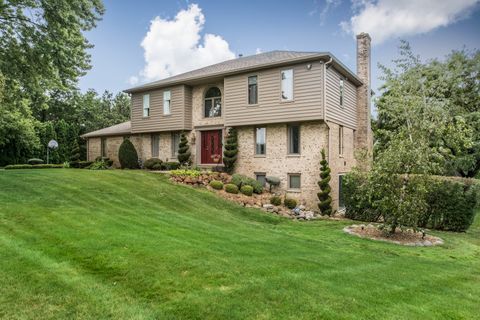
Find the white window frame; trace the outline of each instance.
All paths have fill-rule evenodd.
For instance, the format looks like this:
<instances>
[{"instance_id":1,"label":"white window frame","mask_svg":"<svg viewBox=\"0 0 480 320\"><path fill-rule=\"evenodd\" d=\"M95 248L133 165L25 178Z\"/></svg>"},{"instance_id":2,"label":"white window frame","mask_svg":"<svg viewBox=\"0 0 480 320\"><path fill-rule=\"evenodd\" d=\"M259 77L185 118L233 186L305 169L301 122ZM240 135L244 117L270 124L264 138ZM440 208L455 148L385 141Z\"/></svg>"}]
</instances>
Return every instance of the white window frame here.
<instances>
[{"instance_id":1,"label":"white window frame","mask_svg":"<svg viewBox=\"0 0 480 320\"><path fill-rule=\"evenodd\" d=\"M340 107L343 107L344 105L344 81L345 80L341 79L339 81L339 101Z\"/></svg>"},{"instance_id":2,"label":"white window frame","mask_svg":"<svg viewBox=\"0 0 480 320\"><path fill-rule=\"evenodd\" d=\"M280 97L282 102L286 102L293 101L294 99L294 72L293 68L289 68L291 69L285 69L281 70L280 75L280 82L281 82L280 86L281 94L280 92ZM283 79L283 75L290 73L291 75L291 81L290 85L291 97L284 98L284 94L283 93L287 90L284 90L284 84L286 87L287 83L286 79Z\"/></svg>"},{"instance_id":3,"label":"white window frame","mask_svg":"<svg viewBox=\"0 0 480 320\"><path fill-rule=\"evenodd\" d=\"M342 173L338 174L338 208L340 209L344 209L345 207L345 200L343 197L343 206L340 205L342 204L341 202L343 187L343 179L345 175L345 173Z\"/></svg>"},{"instance_id":4,"label":"white window frame","mask_svg":"<svg viewBox=\"0 0 480 320\"><path fill-rule=\"evenodd\" d=\"M295 191L301 190L302 183L301 182L301 173L288 173L287 177L288 189L289 190L297 190ZM299 179L299 187L292 187L291 184L291 177L293 177L293 176L297 177L298 175Z\"/></svg>"},{"instance_id":5,"label":"white window frame","mask_svg":"<svg viewBox=\"0 0 480 320\"><path fill-rule=\"evenodd\" d=\"M145 118L150 116L150 94L144 94L143 97L143 117Z\"/></svg>"},{"instance_id":6,"label":"white window frame","mask_svg":"<svg viewBox=\"0 0 480 320\"><path fill-rule=\"evenodd\" d=\"M151 136L151 157L154 158L159 158L160 154L160 134L156 133L152 133ZM156 152L157 154L155 155L154 153Z\"/></svg>"},{"instance_id":7,"label":"white window frame","mask_svg":"<svg viewBox=\"0 0 480 320\"><path fill-rule=\"evenodd\" d=\"M255 173L255 178L257 182L259 182L258 179L259 176L263 176L264 178L264 183L262 185L264 188L266 184L266 176L267 176L266 172L255 172L254 175Z\"/></svg>"},{"instance_id":8,"label":"white window frame","mask_svg":"<svg viewBox=\"0 0 480 320\"><path fill-rule=\"evenodd\" d=\"M258 75L251 75L247 77L247 101L248 105L257 105L258 103ZM255 102L251 102L250 99L250 86L254 86L253 85L255 86ZM255 78L255 84L250 84L250 80L251 78Z\"/></svg>"},{"instance_id":9,"label":"white window frame","mask_svg":"<svg viewBox=\"0 0 480 320\"><path fill-rule=\"evenodd\" d=\"M344 128L343 126L339 126L339 134L338 138L339 142L339 148L338 153L339 151L339 156L343 156L344 152Z\"/></svg>"},{"instance_id":10,"label":"white window frame","mask_svg":"<svg viewBox=\"0 0 480 320\"><path fill-rule=\"evenodd\" d=\"M254 151L255 156L266 156L267 149L267 145L266 141L267 137L266 127L255 127L254 130L254 139L255 139L254 143L255 153ZM258 135L257 134L258 129L263 129L264 135L264 153L258 153L257 146L258 145L257 140Z\"/></svg>"},{"instance_id":11,"label":"white window frame","mask_svg":"<svg viewBox=\"0 0 480 320\"><path fill-rule=\"evenodd\" d=\"M166 115L170 115L171 113L171 91L169 90L163 92L163 114Z\"/></svg>"},{"instance_id":12,"label":"white window frame","mask_svg":"<svg viewBox=\"0 0 480 320\"><path fill-rule=\"evenodd\" d=\"M301 153L301 128L300 124L291 124L287 125L287 154L290 155L300 155ZM298 152L292 152L291 147L292 141L291 143L292 136L291 131L292 133L292 127L298 127Z\"/></svg>"},{"instance_id":13,"label":"white window frame","mask_svg":"<svg viewBox=\"0 0 480 320\"><path fill-rule=\"evenodd\" d=\"M179 145L181 137L181 133L179 132L172 132L171 137L171 146L172 156L173 158L177 158L178 154ZM175 142L175 137L178 136L178 140L176 144Z\"/></svg>"}]
</instances>

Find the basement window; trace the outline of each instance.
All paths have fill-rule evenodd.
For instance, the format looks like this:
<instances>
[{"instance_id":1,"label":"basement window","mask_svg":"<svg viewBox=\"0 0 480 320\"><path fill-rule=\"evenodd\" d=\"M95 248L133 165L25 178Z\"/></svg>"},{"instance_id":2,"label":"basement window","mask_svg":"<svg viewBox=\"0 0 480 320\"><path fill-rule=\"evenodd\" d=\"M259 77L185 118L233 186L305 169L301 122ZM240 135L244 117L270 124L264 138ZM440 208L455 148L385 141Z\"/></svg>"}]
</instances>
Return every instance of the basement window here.
<instances>
[{"instance_id":1,"label":"basement window","mask_svg":"<svg viewBox=\"0 0 480 320\"><path fill-rule=\"evenodd\" d=\"M288 174L288 189L295 190L299 190L301 187L301 175L299 174Z\"/></svg>"}]
</instances>

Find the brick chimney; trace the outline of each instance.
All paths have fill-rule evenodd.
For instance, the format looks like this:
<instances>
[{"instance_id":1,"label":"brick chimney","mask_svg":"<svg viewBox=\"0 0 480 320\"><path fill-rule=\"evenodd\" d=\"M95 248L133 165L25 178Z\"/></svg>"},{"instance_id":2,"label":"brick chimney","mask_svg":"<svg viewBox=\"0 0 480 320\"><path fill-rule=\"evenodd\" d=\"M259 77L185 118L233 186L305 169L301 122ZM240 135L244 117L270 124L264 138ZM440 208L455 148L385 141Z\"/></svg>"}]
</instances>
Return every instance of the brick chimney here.
<instances>
[{"instance_id":1,"label":"brick chimney","mask_svg":"<svg viewBox=\"0 0 480 320\"><path fill-rule=\"evenodd\" d=\"M373 142L373 134L371 128L371 116L370 112L371 106L371 39L368 33L361 33L356 36L357 40L357 75L363 83L363 85L357 88L357 129L355 139L355 151L367 151L367 158L372 160Z\"/></svg>"}]
</instances>

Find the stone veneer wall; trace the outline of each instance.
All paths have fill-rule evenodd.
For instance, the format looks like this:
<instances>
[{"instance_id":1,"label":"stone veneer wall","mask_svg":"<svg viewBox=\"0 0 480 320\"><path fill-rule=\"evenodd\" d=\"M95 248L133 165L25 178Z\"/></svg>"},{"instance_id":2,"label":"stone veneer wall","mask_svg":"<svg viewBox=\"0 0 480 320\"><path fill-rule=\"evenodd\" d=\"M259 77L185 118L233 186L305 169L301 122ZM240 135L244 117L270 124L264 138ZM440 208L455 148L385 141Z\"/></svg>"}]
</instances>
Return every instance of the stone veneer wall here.
<instances>
[{"instance_id":1,"label":"stone veneer wall","mask_svg":"<svg viewBox=\"0 0 480 320\"><path fill-rule=\"evenodd\" d=\"M136 150L140 159L144 161L152 157L151 150L151 136L150 132L145 134L138 134L130 135L129 139L130 139ZM163 161L177 161L176 157L172 155L172 132L160 132L159 158ZM118 158L118 150L124 138L123 136L111 136L106 138L107 150L107 156L114 161L114 167L121 167ZM88 161L94 161L99 156L101 155L101 137L96 137L94 138L89 138L88 143ZM195 158L195 145L191 143L190 148L192 155L193 162ZM187 132L190 142L192 142L192 132Z\"/></svg>"},{"instance_id":2,"label":"stone veneer wall","mask_svg":"<svg viewBox=\"0 0 480 320\"><path fill-rule=\"evenodd\" d=\"M343 143L344 147L342 156L339 152L339 131L340 125L329 122L328 124L330 128L330 147L328 160L331 170L331 180L330 185L332 189L333 208L338 209L339 195L339 175L347 173L356 165L354 145L355 141L355 131L352 129L347 127L343 127Z\"/></svg>"},{"instance_id":3,"label":"stone veneer wall","mask_svg":"<svg viewBox=\"0 0 480 320\"><path fill-rule=\"evenodd\" d=\"M235 172L255 178L255 173L262 173L280 178L281 182L279 189L282 193L286 193L290 197L298 199L311 208L316 208L318 187L320 154L321 149L327 147L327 128L325 124L321 122L301 123L300 132L300 140L301 148L300 155L287 155L287 124L282 124L266 125L266 156L255 156L255 135L254 131L255 127L251 126L238 128L239 146L239 154ZM288 184L288 174L296 174L301 173L301 189L298 191L293 191L287 190Z\"/></svg>"}]
</instances>

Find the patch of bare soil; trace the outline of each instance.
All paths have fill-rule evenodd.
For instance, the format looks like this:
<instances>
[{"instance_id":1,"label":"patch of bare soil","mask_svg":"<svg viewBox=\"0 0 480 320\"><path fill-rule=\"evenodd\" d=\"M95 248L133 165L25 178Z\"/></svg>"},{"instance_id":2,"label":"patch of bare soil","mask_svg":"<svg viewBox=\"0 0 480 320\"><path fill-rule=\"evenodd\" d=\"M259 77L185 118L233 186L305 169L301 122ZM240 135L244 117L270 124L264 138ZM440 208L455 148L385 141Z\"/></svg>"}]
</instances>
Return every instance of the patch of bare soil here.
<instances>
[{"instance_id":1,"label":"patch of bare soil","mask_svg":"<svg viewBox=\"0 0 480 320\"><path fill-rule=\"evenodd\" d=\"M376 226L372 224L364 225L355 225L344 227L344 232L363 238L367 238L380 241L384 241L407 246L431 246L443 244L443 240L441 238L426 234L423 238L422 232L415 232L412 230L397 231L393 234L388 234L381 230Z\"/></svg>"}]
</instances>

